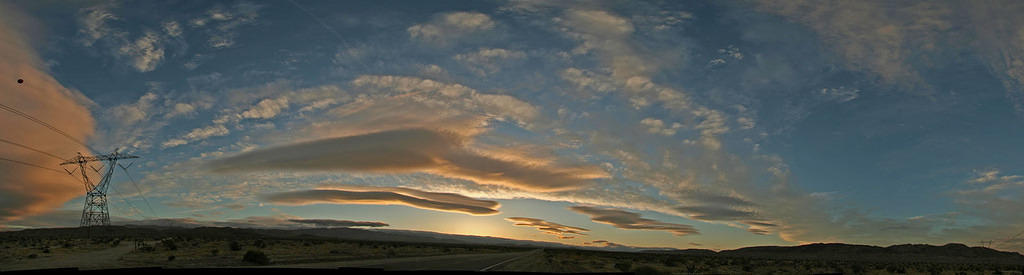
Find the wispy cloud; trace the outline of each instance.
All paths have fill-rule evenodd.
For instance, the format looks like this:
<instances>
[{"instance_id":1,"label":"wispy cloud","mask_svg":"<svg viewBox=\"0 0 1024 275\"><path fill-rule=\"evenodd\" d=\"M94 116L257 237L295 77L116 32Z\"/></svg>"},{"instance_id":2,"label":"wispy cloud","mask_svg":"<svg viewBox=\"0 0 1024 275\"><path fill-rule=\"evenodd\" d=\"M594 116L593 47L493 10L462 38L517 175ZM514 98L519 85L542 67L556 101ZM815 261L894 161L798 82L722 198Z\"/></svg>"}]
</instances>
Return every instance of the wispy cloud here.
<instances>
[{"instance_id":1,"label":"wispy cloud","mask_svg":"<svg viewBox=\"0 0 1024 275\"><path fill-rule=\"evenodd\" d=\"M423 129L406 129L380 132L369 134L328 139L257 150L218 160L213 163L213 170L227 172L275 169L317 171L328 171L332 170L393 173L425 172L448 177L468 180L481 184L500 185L530 190L545 191L576 189L587 185L591 179L604 177L604 171L594 167L535 166L525 163L478 154L464 147L465 137L452 133L437 132Z\"/></svg>"},{"instance_id":2,"label":"wispy cloud","mask_svg":"<svg viewBox=\"0 0 1024 275\"><path fill-rule=\"evenodd\" d=\"M143 30L139 33L135 33L112 26L111 22L121 20L113 11L119 7L115 4L102 4L83 9L79 15L79 21L81 25L79 32L84 36L80 42L86 47L101 47L116 58L127 61L128 65L140 72L149 72L154 70L164 61L167 40L180 36L180 29L174 29L174 25L164 25L166 33L149 30Z\"/></svg>"},{"instance_id":3,"label":"wispy cloud","mask_svg":"<svg viewBox=\"0 0 1024 275\"><path fill-rule=\"evenodd\" d=\"M460 54L452 57L457 61L468 67L472 71L479 75L485 76L494 73L499 72L504 62L526 58L526 52L496 48L482 48L475 52Z\"/></svg>"},{"instance_id":4,"label":"wispy cloud","mask_svg":"<svg viewBox=\"0 0 1024 275\"><path fill-rule=\"evenodd\" d=\"M533 227L545 233L554 235L561 239L571 239L577 237L573 235L588 235L584 232L590 231L588 229L579 227L568 226L548 221L541 219L521 217L510 217L505 220L515 223L516 226L524 226Z\"/></svg>"},{"instance_id":5,"label":"wispy cloud","mask_svg":"<svg viewBox=\"0 0 1024 275\"><path fill-rule=\"evenodd\" d=\"M255 24L263 6L244 1L240 1L229 7L219 5L207 11L206 14L194 18L189 21L189 25L194 28L199 29L208 36L207 42L207 46L217 49L230 47L235 45L238 34L236 29L243 26Z\"/></svg>"},{"instance_id":6,"label":"wispy cloud","mask_svg":"<svg viewBox=\"0 0 1024 275\"><path fill-rule=\"evenodd\" d=\"M640 214L616 209L584 206L575 206L568 208L578 213L589 215L594 222L608 224L621 229L642 230L650 230L667 231L679 236L698 234L698 230L689 225L669 223L662 222L650 219L642 218Z\"/></svg>"},{"instance_id":7,"label":"wispy cloud","mask_svg":"<svg viewBox=\"0 0 1024 275\"><path fill-rule=\"evenodd\" d=\"M314 225L320 227L385 227L390 225L382 222L352 221L348 220L322 219L289 219L289 221L296 223L305 224L309 224Z\"/></svg>"},{"instance_id":8,"label":"wispy cloud","mask_svg":"<svg viewBox=\"0 0 1024 275\"><path fill-rule=\"evenodd\" d=\"M409 27L407 31L411 38L429 43L443 45L461 37L478 32L489 30L495 27L495 22L486 14L474 12L451 12L442 14L436 15L431 21Z\"/></svg>"},{"instance_id":9,"label":"wispy cloud","mask_svg":"<svg viewBox=\"0 0 1024 275\"><path fill-rule=\"evenodd\" d=\"M461 213L475 215L492 215L498 213L499 204L493 201L479 200L451 193L434 193L405 188L370 187L366 186L343 186L332 189L321 189L285 192L266 195L262 198L269 202L281 204L297 205L321 203L340 204L394 204L405 205L423 209Z\"/></svg>"},{"instance_id":10,"label":"wispy cloud","mask_svg":"<svg viewBox=\"0 0 1024 275\"><path fill-rule=\"evenodd\" d=\"M171 139L162 143L162 147L167 148L174 147L187 144L191 142L200 141L212 137L229 135L230 131L223 125L216 124L218 125L213 125L199 128L195 128L180 138Z\"/></svg>"}]
</instances>

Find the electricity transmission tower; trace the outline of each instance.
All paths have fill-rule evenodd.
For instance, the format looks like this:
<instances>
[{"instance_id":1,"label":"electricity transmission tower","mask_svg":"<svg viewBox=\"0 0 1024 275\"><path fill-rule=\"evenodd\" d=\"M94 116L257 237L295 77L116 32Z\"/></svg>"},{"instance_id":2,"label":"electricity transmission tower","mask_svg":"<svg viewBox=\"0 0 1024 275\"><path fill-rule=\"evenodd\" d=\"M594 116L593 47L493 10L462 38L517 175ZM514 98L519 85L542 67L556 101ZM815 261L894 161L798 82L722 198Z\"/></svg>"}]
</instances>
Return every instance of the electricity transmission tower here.
<instances>
[{"instance_id":1,"label":"electricity transmission tower","mask_svg":"<svg viewBox=\"0 0 1024 275\"><path fill-rule=\"evenodd\" d=\"M107 204L107 189L115 167L118 160L140 158L136 156L120 153L116 149L113 153L104 155L86 156L81 154L62 163L60 165L77 165L73 170L64 170L73 175L77 171L79 171L86 189L86 195L84 208L82 213L80 227L101 226L105 226L110 225L110 219ZM94 184L90 179L86 170L87 166L98 174L105 167L102 165L98 168L87 164L91 162L105 162L106 170L102 174L98 184ZM128 169L124 165L121 169Z\"/></svg>"}]
</instances>

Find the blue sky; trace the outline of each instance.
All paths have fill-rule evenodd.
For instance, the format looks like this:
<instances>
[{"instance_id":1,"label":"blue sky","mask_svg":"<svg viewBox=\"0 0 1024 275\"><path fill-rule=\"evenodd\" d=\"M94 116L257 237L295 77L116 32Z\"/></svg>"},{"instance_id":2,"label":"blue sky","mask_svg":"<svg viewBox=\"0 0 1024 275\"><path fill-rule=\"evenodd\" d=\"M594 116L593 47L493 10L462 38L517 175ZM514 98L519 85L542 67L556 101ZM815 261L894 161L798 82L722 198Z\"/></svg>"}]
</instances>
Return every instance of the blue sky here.
<instances>
[{"instance_id":1,"label":"blue sky","mask_svg":"<svg viewBox=\"0 0 1024 275\"><path fill-rule=\"evenodd\" d=\"M42 118L104 152L117 148L143 157L130 169L140 188L136 189L124 174L114 176L110 211L119 223L160 219L189 224L288 227L307 226L290 220L315 219L385 222L393 228L495 236L590 245L599 240L634 246L726 249L744 246L834 242L877 244L995 241L997 248L1021 251L1024 241L1010 239L1023 229L1024 151L1024 23L1015 15L1024 10L1020 3L928 2L913 3L785 1L713 2L518 1L428 2L368 1L292 1L3 3L4 54L13 59L3 72L27 79L26 84L4 83L3 103ZM7 175L0 219L7 228L74 226L82 199L79 182L15 163L1 163ZM82 148L8 113L1 122L26 131L0 137L69 157ZM0 147L5 156L47 166L56 161L18 147Z\"/></svg>"}]
</instances>

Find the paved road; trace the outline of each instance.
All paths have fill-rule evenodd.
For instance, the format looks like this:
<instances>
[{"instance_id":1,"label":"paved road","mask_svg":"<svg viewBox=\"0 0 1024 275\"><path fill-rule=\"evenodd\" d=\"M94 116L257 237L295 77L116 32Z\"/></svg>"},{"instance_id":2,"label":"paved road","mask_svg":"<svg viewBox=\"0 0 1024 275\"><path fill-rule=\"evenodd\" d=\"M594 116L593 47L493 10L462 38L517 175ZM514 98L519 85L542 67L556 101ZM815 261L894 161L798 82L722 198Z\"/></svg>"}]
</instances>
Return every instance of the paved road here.
<instances>
[{"instance_id":1,"label":"paved road","mask_svg":"<svg viewBox=\"0 0 1024 275\"><path fill-rule=\"evenodd\" d=\"M382 259L336 262L311 263L273 266L287 268L329 268L344 267L377 268L388 270L446 270L469 271L486 271L525 256L540 252L540 249L526 252L500 253L476 254L447 255L437 256Z\"/></svg>"}]
</instances>

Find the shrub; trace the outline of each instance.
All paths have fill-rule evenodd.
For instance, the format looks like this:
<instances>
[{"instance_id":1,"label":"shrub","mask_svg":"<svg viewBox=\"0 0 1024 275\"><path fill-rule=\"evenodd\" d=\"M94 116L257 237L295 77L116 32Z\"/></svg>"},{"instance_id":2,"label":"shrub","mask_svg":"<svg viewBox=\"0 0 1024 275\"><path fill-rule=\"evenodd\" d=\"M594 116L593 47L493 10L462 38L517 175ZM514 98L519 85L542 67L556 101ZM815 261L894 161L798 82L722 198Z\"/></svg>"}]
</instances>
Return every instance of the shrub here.
<instances>
[{"instance_id":1,"label":"shrub","mask_svg":"<svg viewBox=\"0 0 1024 275\"><path fill-rule=\"evenodd\" d=\"M177 248L177 246L175 242L171 239L165 239L161 241L161 243L165 249L170 250L176 250Z\"/></svg>"},{"instance_id":2,"label":"shrub","mask_svg":"<svg viewBox=\"0 0 1024 275\"><path fill-rule=\"evenodd\" d=\"M36 254L32 254L28 255L29 260L30 259L34 259L38 257L38 255Z\"/></svg>"},{"instance_id":3,"label":"shrub","mask_svg":"<svg viewBox=\"0 0 1024 275\"><path fill-rule=\"evenodd\" d=\"M266 248L267 246L266 242L264 240L260 239L257 240L253 242L255 243L253 245L258 248Z\"/></svg>"},{"instance_id":4,"label":"shrub","mask_svg":"<svg viewBox=\"0 0 1024 275\"><path fill-rule=\"evenodd\" d=\"M632 273L639 275L656 275L665 274L665 273L655 268L650 266L645 265L643 266L638 267L632 271L634 272Z\"/></svg>"},{"instance_id":5,"label":"shrub","mask_svg":"<svg viewBox=\"0 0 1024 275\"><path fill-rule=\"evenodd\" d=\"M614 265L615 268L623 272L627 272L632 268L632 264L628 262L621 262L619 263L614 264Z\"/></svg>"},{"instance_id":6,"label":"shrub","mask_svg":"<svg viewBox=\"0 0 1024 275\"><path fill-rule=\"evenodd\" d=\"M218 249L215 249L211 250L211 255L213 256L217 256L219 252L219 250Z\"/></svg>"},{"instance_id":7,"label":"shrub","mask_svg":"<svg viewBox=\"0 0 1024 275\"><path fill-rule=\"evenodd\" d=\"M261 251L248 250L243 257L242 261L253 263L260 265L265 265L270 263L270 259L266 255L266 254Z\"/></svg>"},{"instance_id":8,"label":"shrub","mask_svg":"<svg viewBox=\"0 0 1024 275\"><path fill-rule=\"evenodd\" d=\"M238 251L242 249L242 247L240 243L236 241L231 241L229 244L229 246L230 250L234 251Z\"/></svg>"},{"instance_id":9,"label":"shrub","mask_svg":"<svg viewBox=\"0 0 1024 275\"><path fill-rule=\"evenodd\" d=\"M171 256L168 256L167 260L170 261L172 261L176 259L177 258L173 255L169 255Z\"/></svg>"}]
</instances>

